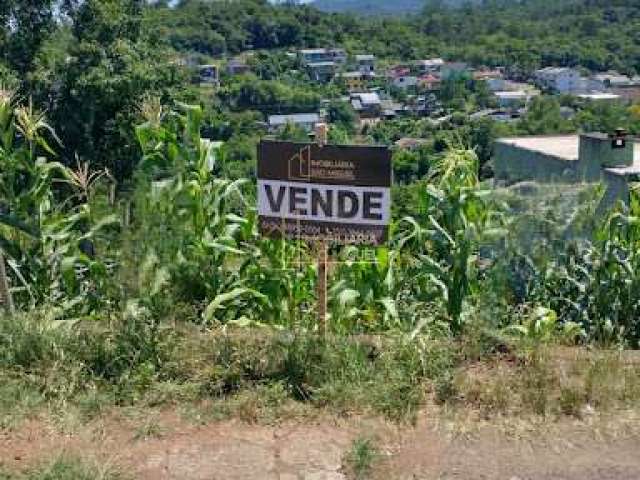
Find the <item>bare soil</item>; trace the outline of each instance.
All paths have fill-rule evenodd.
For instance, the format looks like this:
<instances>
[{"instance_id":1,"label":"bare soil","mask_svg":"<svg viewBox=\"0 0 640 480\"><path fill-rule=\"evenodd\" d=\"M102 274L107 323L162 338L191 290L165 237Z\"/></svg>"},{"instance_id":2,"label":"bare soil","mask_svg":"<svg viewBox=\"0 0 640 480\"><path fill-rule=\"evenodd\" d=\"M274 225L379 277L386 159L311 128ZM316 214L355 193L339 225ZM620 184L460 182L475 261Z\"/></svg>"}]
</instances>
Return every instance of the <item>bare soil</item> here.
<instances>
[{"instance_id":1,"label":"bare soil","mask_svg":"<svg viewBox=\"0 0 640 480\"><path fill-rule=\"evenodd\" d=\"M357 437L371 437L379 450L368 479L422 479L587 480L640 480L640 440L636 419L564 420L552 424L464 422L459 419L448 421L423 414L416 426L391 425L381 420L364 418L338 419L332 417L272 425L262 425L233 421L194 425L176 413L148 411L129 416L116 412L65 433L49 421L35 419L24 422L15 430L0 432L0 467L17 472L61 454L73 455L105 465L116 465L134 479L219 480L251 479L280 480L343 480L351 477L343 459Z\"/></svg>"}]
</instances>

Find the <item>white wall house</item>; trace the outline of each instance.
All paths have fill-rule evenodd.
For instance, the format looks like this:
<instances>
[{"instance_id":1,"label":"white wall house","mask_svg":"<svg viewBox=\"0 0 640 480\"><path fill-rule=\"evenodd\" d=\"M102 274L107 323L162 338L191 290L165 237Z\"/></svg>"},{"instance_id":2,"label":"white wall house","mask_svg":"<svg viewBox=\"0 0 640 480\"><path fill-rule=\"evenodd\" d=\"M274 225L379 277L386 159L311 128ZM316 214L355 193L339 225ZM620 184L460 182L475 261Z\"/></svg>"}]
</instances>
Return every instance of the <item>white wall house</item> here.
<instances>
[{"instance_id":1,"label":"white wall house","mask_svg":"<svg viewBox=\"0 0 640 480\"><path fill-rule=\"evenodd\" d=\"M594 92L588 93L578 95L578 97L584 100L587 100L595 102L615 102L621 100L621 96L617 94L604 92Z\"/></svg>"},{"instance_id":2,"label":"white wall house","mask_svg":"<svg viewBox=\"0 0 640 480\"><path fill-rule=\"evenodd\" d=\"M537 91L530 91L520 90L518 91L499 91L494 93L498 101L498 105L502 108L513 108L526 105L532 97L539 95Z\"/></svg>"},{"instance_id":3,"label":"white wall house","mask_svg":"<svg viewBox=\"0 0 640 480\"><path fill-rule=\"evenodd\" d=\"M394 78L392 82L394 86L403 89L416 86L418 82L418 77L410 75L401 75Z\"/></svg>"},{"instance_id":4,"label":"white wall house","mask_svg":"<svg viewBox=\"0 0 640 480\"><path fill-rule=\"evenodd\" d=\"M351 104L354 109L359 115L362 118L375 118L379 116L381 112L381 100L378 94L373 92L367 92L365 93L354 93L350 95Z\"/></svg>"},{"instance_id":5,"label":"white wall house","mask_svg":"<svg viewBox=\"0 0 640 480\"><path fill-rule=\"evenodd\" d=\"M303 64L306 64L322 62L328 62L345 63L347 58L345 50L340 48L316 48L312 49L302 49L298 51L298 55Z\"/></svg>"},{"instance_id":6,"label":"white wall house","mask_svg":"<svg viewBox=\"0 0 640 480\"><path fill-rule=\"evenodd\" d=\"M634 86L638 85L637 80L625 75L623 75L615 71L610 71L608 72L600 73L593 75L590 79L593 90L604 91L611 88L621 88Z\"/></svg>"},{"instance_id":7,"label":"white wall house","mask_svg":"<svg viewBox=\"0 0 640 480\"><path fill-rule=\"evenodd\" d=\"M546 67L535 72L535 80L541 87L546 88L558 93L567 94L581 92L585 90L585 81L581 76L579 71L575 69L563 67Z\"/></svg>"},{"instance_id":8,"label":"white wall house","mask_svg":"<svg viewBox=\"0 0 640 480\"><path fill-rule=\"evenodd\" d=\"M318 113L298 113L300 114L278 115L272 115L268 117L268 126L270 131L274 132L288 124L292 124L300 127L309 132L313 130L316 124L320 122L321 118Z\"/></svg>"},{"instance_id":9,"label":"white wall house","mask_svg":"<svg viewBox=\"0 0 640 480\"><path fill-rule=\"evenodd\" d=\"M368 54L362 54L354 56L356 61L358 69L362 74L370 75L375 73L375 56Z\"/></svg>"},{"instance_id":10,"label":"white wall house","mask_svg":"<svg viewBox=\"0 0 640 480\"><path fill-rule=\"evenodd\" d=\"M445 61L441 58L431 58L433 59L419 60L416 63L416 67L420 73L439 73L444 65L445 65Z\"/></svg>"}]
</instances>

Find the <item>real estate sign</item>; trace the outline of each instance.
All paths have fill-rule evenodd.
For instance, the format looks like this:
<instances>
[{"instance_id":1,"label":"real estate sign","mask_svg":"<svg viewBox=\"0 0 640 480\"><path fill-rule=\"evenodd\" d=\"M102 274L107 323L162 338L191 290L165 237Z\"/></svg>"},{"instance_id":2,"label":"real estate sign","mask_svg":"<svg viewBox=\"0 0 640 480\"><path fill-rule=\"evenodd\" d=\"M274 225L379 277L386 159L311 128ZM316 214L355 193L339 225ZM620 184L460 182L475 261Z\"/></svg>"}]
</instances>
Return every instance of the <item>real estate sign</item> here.
<instances>
[{"instance_id":1,"label":"real estate sign","mask_svg":"<svg viewBox=\"0 0 640 480\"><path fill-rule=\"evenodd\" d=\"M391 193L391 154L388 148L371 146L343 146L273 141L262 141L258 148L258 209L261 233L268 236L293 238L310 241L325 240L343 244L379 244L387 240L390 219Z\"/></svg>"}]
</instances>

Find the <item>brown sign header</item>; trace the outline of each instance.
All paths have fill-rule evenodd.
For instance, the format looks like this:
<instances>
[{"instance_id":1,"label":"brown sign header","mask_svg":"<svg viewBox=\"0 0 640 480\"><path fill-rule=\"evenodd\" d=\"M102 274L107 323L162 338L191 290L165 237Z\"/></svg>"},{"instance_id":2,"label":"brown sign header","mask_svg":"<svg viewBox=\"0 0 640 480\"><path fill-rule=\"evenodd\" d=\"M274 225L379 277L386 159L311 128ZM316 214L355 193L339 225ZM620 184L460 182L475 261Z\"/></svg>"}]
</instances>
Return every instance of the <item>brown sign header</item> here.
<instances>
[{"instance_id":1,"label":"brown sign header","mask_svg":"<svg viewBox=\"0 0 640 480\"><path fill-rule=\"evenodd\" d=\"M270 180L296 181L332 185L342 185L384 187L391 187L391 153L387 147L369 146L348 146L326 145L321 147L316 144L270 141L262 141L259 146L258 179Z\"/></svg>"}]
</instances>

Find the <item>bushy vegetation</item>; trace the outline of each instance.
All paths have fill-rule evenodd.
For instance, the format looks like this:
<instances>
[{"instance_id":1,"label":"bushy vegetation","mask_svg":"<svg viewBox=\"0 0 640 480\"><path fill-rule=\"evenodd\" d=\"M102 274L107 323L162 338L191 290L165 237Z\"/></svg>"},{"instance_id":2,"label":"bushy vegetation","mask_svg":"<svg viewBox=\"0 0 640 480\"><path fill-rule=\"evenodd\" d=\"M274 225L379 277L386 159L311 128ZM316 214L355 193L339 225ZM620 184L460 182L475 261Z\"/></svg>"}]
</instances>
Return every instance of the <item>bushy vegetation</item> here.
<instances>
[{"instance_id":1,"label":"bushy vegetation","mask_svg":"<svg viewBox=\"0 0 640 480\"><path fill-rule=\"evenodd\" d=\"M582 222L578 211L567 226L555 206L531 239L523 198L509 191L502 196L485 189L479 180L479 162L475 152L449 144L427 179L417 184L424 189L413 215L395 219L389 245L372 249L345 247L334 250L337 263L331 275L329 337L318 336L315 314L315 267L310 246L258 236L252 182L224 178L225 147L200 137L204 115L199 107L184 105L173 111L150 97L140 108L146 120L135 130L142 152L133 193L123 200L114 199L109 175L78 164L76 171L43 157L54 153L45 136L56 138L43 116L5 93L2 98L3 158L2 189L8 193L3 202L0 232L16 314L5 314L0 322L0 363L3 380L1 405L8 421L33 406L74 404L90 414L103 405L215 400L219 412L228 411L233 398L249 420L257 418L261 409L291 401L329 408L339 412L374 411L396 420L411 420L429 391L444 402L460 397L454 371L468 359L520 347L527 349L556 342L638 346L636 252L639 240L637 222L639 203L635 200L602 221ZM255 403L243 403L251 391L262 392ZM456 352L466 337L476 340Z\"/></svg>"},{"instance_id":2,"label":"bushy vegetation","mask_svg":"<svg viewBox=\"0 0 640 480\"><path fill-rule=\"evenodd\" d=\"M624 126L640 132L638 107L586 105L574 99L537 99L519 122L508 125L468 117L474 108L487 106L485 85L461 77L445 87L441 102L455 113L437 122L415 118L385 121L358 133L352 108L339 100L344 91L339 85L311 86L296 61L281 51L257 51L249 60L256 74L229 78L216 90L187 85L189 69L180 63L195 52L204 63L210 54L236 53L249 49L345 44L351 52L372 51L390 60L442 52L484 64L527 70L544 63L637 69L637 55L626 37L637 22L636 4L591 2L586 14L574 3L518 2L498 17L495 5L429 11L411 22L323 14L308 7L274 7L262 1L215 2L183 1L176 7L125 0L87 1L34 3L29 17L13 1L0 7L0 42L7 65L0 66L0 260L7 269L0 279L0 294L13 300L0 319L0 426L7 426L38 409L77 410L84 419L100 413L106 406L190 404L201 419L236 414L247 421L259 421L292 408L323 408L338 414L375 413L396 421L412 421L427 400L454 406L464 401L486 413L582 415L591 408L627 408L638 397L637 369L623 365L615 355L595 359L567 377L554 367L552 351L557 344L639 348L640 203L633 193L631 203L595 215L598 193L587 187L549 193L538 186L490 187L491 142L502 134L553 133ZM332 246L327 330L320 331L316 318L316 257L312 244L262 238L258 231L254 182L255 146L264 133L265 115L318 109L326 106L332 143L357 141L390 145L404 136L425 140L416 150L394 150L394 210L389 243L375 248ZM93 471L63 460L32 478L90 478ZM561 21L575 17L580 21L552 31L555 41L520 38L528 32L548 33L539 14L549 8ZM375 449L366 439L355 445L349 463L356 474L365 475ZM615 38L596 36L596 46L586 53L582 40L591 21L597 35L604 21ZM494 360L500 374L487 380L473 370L476 360ZM288 124L276 136L301 141L308 133ZM560 105L577 109L573 119L563 117ZM615 381L606 378L606 370L618 372ZM619 58L620 41L628 54Z\"/></svg>"}]
</instances>

